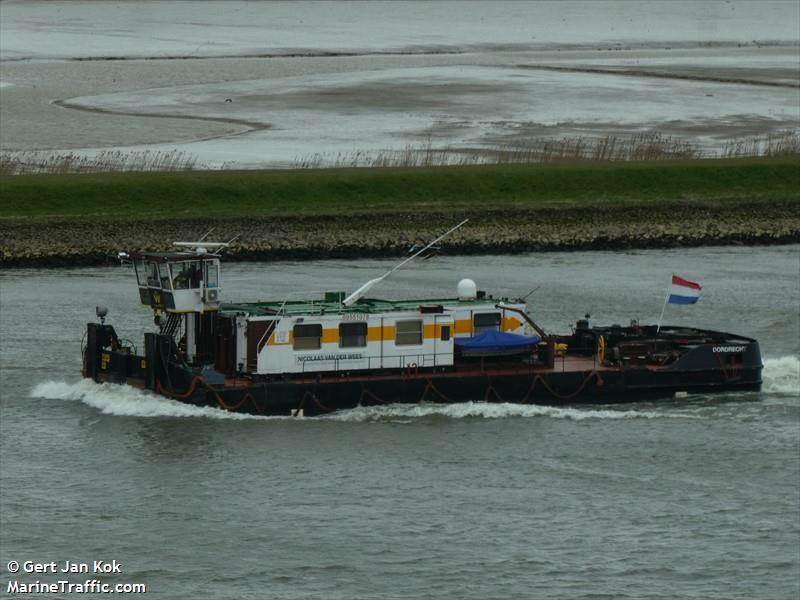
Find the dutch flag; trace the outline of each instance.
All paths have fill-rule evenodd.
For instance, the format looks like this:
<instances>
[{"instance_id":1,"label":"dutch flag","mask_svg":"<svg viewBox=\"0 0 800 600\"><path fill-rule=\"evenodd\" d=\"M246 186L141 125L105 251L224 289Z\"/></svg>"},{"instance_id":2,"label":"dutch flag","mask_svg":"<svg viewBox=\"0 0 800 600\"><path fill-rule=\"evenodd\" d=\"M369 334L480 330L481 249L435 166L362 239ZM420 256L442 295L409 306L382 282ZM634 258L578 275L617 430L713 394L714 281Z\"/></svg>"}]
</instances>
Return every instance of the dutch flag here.
<instances>
[{"instance_id":1,"label":"dutch flag","mask_svg":"<svg viewBox=\"0 0 800 600\"><path fill-rule=\"evenodd\" d=\"M702 288L698 283L684 279L673 274L671 284L669 291L668 302L671 304L693 304L698 301L700 292Z\"/></svg>"}]
</instances>

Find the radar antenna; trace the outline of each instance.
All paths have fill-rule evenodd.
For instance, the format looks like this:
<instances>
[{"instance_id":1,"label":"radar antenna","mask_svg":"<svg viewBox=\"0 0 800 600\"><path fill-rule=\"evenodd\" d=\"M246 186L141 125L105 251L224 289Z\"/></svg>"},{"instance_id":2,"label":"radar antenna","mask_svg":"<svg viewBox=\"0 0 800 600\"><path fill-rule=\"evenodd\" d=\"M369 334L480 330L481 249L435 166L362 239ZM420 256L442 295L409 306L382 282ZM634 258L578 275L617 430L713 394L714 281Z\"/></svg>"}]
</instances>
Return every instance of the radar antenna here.
<instances>
[{"instance_id":1,"label":"radar antenna","mask_svg":"<svg viewBox=\"0 0 800 600\"><path fill-rule=\"evenodd\" d=\"M466 219L464 220L441 235L428 244L417 251L411 256L404 260L381 276L367 282L343 300L343 305L348 307L352 305L362 297L373 287L384 280L390 275L411 261L419 256L438 242L462 226L470 220Z\"/></svg>"},{"instance_id":2,"label":"radar antenna","mask_svg":"<svg viewBox=\"0 0 800 600\"><path fill-rule=\"evenodd\" d=\"M212 231L209 231L197 241L193 242L183 241L173 242L174 247L175 246L186 248L199 254L206 254L209 250L220 250L227 247L240 236L238 234L226 242L207 242L202 240Z\"/></svg>"}]
</instances>

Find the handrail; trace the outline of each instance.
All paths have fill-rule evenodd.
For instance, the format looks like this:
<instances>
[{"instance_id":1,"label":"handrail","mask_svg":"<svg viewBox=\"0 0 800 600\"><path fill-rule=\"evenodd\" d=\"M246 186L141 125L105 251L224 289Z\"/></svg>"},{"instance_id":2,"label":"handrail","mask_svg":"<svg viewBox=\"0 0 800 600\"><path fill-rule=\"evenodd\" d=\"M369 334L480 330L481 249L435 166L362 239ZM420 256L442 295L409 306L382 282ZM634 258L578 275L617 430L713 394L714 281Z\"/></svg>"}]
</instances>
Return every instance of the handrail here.
<instances>
[{"instance_id":1,"label":"handrail","mask_svg":"<svg viewBox=\"0 0 800 600\"><path fill-rule=\"evenodd\" d=\"M500 303L495 305L496 308L506 311L514 312L522 316L525 321L539 334L541 341L545 342L548 348L548 364L551 368L555 366L555 351L556 343L554 339L547 335L545 331L535 323L528 313L523 310Z\"/></svg>"},{"instance_id":2,"label":"handrail","mask_svg":"<svg viewBox=\"0 0 800 600\"><path fill-rule=\"evenodd\" d=\"M451 365L444 365L454 372L461 373L484 373L491 374L496 367L508 372L521 373L537 373L543 368L532 363L503 363L489 367L482 362L475 363L455 363ZM300 372L294 372L289 375L299 375L303 377L314 377L318 379L334 378L338 381L347 376L347 368L339 369L339 359L332 359L318 362L334 362L336 370L311 371L306 369L307 363L303 364ZM383 366L386 374L400 372L401 377L431 377L431 370L420 371L421 363L415 367L411 364L405 364L406 360L400 360L396 366L389 367ZM411 355L393 355L385 358L398 358L405 359L435 356L431 354ZM381 357L369 357L377 360ZM562 361L562 370L565 368ZM433 368L429 364L428 368ZM358 371L362 369L354 369Z\"/></svg>"},{"instance_id":3,"label":"handrail","mask_svg":"<svg viewBox=\"0 0 800 600\"><path fill-rule=\"evenodd\" d=\"M542 341L546 341L549 337L543 329L535 323L528 313L520 309L513 307L501 303L495 304L495 308L509 311L517 313L521 315L526 321L539 335L542 339Z\"/></svg>"},{"instance_id":4,"label":"handrail","mask_svg":"<svg viewBox=\"0 0 800 600\"><path fill-rule=\"evenodd\" d=\"M259 340L257 344L256 349L257 354L261 351L264 345L265 341L274 331L280 319L273 319L267 327L264 333Z\"/></svg>"},{"instance_id":5,"label":"handrail","mask_svg":"<svg viewBox=\"0 0 800 600\"><path fill-rule=\"evenodd\" d=\"M313 298L308 302L312 307L317 304L321 304L325 303L324 297L325 291L305 290L303 291L299 291L291 292L286 296L281 304L277 314L281 314L285 316L285 305L289 302L290 298L295 297L301 295L322 294L324 299L320 300L314 300Z\"/></svg>"}]
</instances>

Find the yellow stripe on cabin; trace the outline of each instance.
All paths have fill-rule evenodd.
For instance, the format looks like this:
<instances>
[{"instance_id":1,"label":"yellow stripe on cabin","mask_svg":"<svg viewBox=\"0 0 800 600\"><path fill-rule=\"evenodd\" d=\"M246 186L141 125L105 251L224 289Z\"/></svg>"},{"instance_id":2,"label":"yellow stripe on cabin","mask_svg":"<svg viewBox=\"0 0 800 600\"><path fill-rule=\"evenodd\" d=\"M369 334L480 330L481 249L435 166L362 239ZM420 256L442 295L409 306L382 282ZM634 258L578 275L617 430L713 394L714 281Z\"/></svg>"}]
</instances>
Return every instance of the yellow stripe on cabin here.
<instances>
[{"instance_id":1,"label":"yellow stripe on cabin","mask_svg":"<svg viewBox=\"0 0 800 600\"><path fill-rule=\"evenodd\" d=\"M469 319L454 320L454 329L456 334L471 334L473 329L472 328L472 321Z\"/></svg>"},{"instance_id":2,"label":"yellow stripe on cabin","mask_svg":"<svg viewBox=\"0 0 800 600\"><path fill-rule=\"evenodd\" d=\"M521 321L513 317L507 317L502 319L502 331L513 331L517 329L522 325Z\"/></svg>"},{"instance_id":3,"label":"yellow stripe on cabin","mask_svg":"<svg viewBox=\"0 0 800 600\"><path fill-rule=\"evenodd\" d=\"M427 324L423 325L423 339L437 339L441 336L442 326L447 326L451 327L451 333L454 326L456 332L469 332L471 323L469 320L455 321L455 323L435 324ZM396 326L385 325L385 326L368 327L367 338L369 342L394 341L396 337ZM340 340L338 326L337 328L323 329L322 334L322 343L327 344L338 344ZM275 340L275 331L271 334L267 341L267 345L271 346L286 345L293 345L293 333L291 330L287 332L287 342L278 344ZM513 318L509 321L516 321Z\"/></svg>"},{"instance_id":4,"label":"yellow stripe on cabin","mask_svg":"<svg viewBox=\"0 0 800 600\"><path fill-rule=\"evenodd\" d=\"M381 341L382 337L381 336L382 331L380 325L375 327L368 327L368 341L370 342Z\"/></svg>"}]
</instances>

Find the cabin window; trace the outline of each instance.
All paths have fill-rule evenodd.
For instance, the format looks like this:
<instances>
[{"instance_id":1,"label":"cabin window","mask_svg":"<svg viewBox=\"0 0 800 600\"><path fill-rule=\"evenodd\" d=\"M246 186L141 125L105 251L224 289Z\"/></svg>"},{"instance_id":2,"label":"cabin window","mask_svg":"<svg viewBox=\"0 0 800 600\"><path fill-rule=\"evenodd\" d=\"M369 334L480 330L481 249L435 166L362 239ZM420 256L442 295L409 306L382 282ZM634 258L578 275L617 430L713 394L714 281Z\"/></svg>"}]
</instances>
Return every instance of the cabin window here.
<instances>
[{"instance_id":1,"label":"cabin window","mask_svg":"<svg viewBox=\"0 0 800 600\"><path fill-rule=\"evenodd\" d=\"M442 326L441 327L441 335L440 337L441 341L449 341L451 336L451 329L450 325L444 325Z\"/></svg>"},{"instance_id":2,"label":"cabin window","mask_svg":"<svg viewBox=\"0 0 800 600\"><path fill-rule=\"evenodd\" d=\"M474 315L473 320L473 335L479 335L487 331L500 331L501 316L500 313L479 313Z\"/></svg>"},{"instance_id":3,"label":"cabin window","mask_svg":"<svg viewBox=\"0 0 800 600\"><path fill-rule=\"evenodd\" d=\"M160 282L158 270L158 264L154 262L149 262L146 266L146 271L147 285L151 287L160 287Z\"/></svg>"},{"instance_id":4,"label":"cabin window","mask_svg":"<svg viewBox=\"0 0 800 600\"><path fill-rule=\"evenodd\" d=\"M214 261L205 261L206 271L206 275L205 282L206 287L210 288L214 288L218 287L218 264Z\"/></svg>"},{"instance_id":5,"label":"cabin window","mask_svg":"<svg viewBox=\"0 0 800 600\"><path fill-rule=\"evenodd\" d=\"M173 283L175 289L199 288L201 262L197 261L189 261L173 264L173 271L174 276Z\"/></svg>"},{"instance_id":6,"label":"cabin window","mask_svg":"<svg viewBox=\"0 0 800 600\"><path fill-rule=\"evenodd\" d=\"M420 345L423 341L423 320L414 320L412 321L398 321L396 324L396 330L395 345Z\"/></svg>"},{"instance_id":7,"label":"cabin window","mask_svg":"<svg viewBox=\"0 0 800 600\"><path fill-rule=\"evenodd\" d=\"M171 279L169 265L166 263L159 263L158 267L160 282L160 288L168 290L172 289L171 283Z\"/></svg>"},{"instance_id":8,"label":"cabin window","mask_svg":"<svg viewBox=\"0 0 800 600\"><path fill-rule=\"evenodd\" d=\"M137 279L138 285L142 287L147 286L147 269L145 264L143 260L137 259L134 263Z\"/></svg>"},{"instance_id":9,"label":"cabin window","mask_svg":"<svg viewBox=\"0 0 800 600\"><path fill-rule=\"evenodd\" d=\"M313 350L321 348L322 330L322 325L318 324L296 324L293 329L293 350Z\"/></svg>"},{"instance_id":10,"label":"cabin window","mask_svg":"<svg viewBox=\"0 0 800 600\"><path fill-rule=\"evenodd\" d=\"M365 347L367 344L367 338L368 326L366 322L354 322L352 323L343 323L339 325L339 347L343 348L356 347Z\"/></svg>"}]
</instances>

